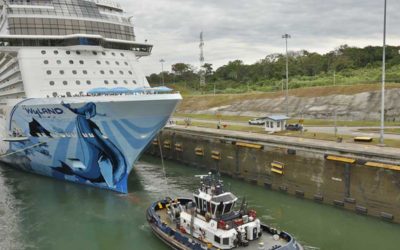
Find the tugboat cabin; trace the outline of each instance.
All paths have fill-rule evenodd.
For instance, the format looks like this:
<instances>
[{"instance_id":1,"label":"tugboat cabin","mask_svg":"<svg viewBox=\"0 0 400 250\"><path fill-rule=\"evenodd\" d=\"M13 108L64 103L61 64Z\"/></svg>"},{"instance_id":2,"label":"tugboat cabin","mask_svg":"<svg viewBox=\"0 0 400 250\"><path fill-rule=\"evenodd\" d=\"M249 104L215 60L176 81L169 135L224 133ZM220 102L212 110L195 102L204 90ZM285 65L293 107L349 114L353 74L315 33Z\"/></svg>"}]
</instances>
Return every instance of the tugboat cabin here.
<instances>
[{"instance_id":1,"label":"tugboat cabin","mask_svg":"<svg viewBox=\"0 0 400 250\"><path fill-rule=\"evenodd\" d=\"M203 190L200 189L199 192L194 194L195 201L196 205L196 212L203 216L209 215L213 219L220 217L223 215L228 214L232 212L238 198L230 192L222 193L218 194L218 188L222 188L217 186L217 190L213 190L205 186Z\"/></svg>"},{"instance_id":2,"label":"tugboat cabin","mask_svg":"<svg viewBox=\"0 0 400 250\"><path fill-rule=\"evenodd\" d=\"M193 194L194 198L195 204L192 204L192 208L184 209L180 214L180 225L182 230L190 234L201 241L210 243L217 248L222 249L231 249L239 245L245 246L251 241L259 238L261 234L260 221L256 218L256 214L253 210L248 213L244 211L235 211L234 208L238 198L230 192L223 191L223 184L221 180L212 178L211 175L202 177L202 183L201 187L197 192Z\"/></svg>"}]
</instances>

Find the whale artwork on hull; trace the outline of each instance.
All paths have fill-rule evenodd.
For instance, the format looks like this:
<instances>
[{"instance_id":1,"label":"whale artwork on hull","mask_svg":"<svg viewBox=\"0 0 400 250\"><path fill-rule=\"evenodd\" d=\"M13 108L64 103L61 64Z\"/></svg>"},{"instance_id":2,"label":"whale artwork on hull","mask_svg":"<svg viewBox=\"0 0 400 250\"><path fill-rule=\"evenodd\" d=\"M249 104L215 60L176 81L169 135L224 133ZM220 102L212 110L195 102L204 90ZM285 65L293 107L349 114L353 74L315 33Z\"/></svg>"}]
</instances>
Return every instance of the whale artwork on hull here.
<instances>
[{"instance_id":1,"label":"whale artwork on hull","mask_svg":"<svg viewBox=\"0 0 400 250\"><path fill-rule=\"evenodd\" d=\"M27 100L17 104L10 114L9 130L15 139L8 142L9 146L6 157L1 160L24 170L56 178L111 190L124 193L128 192L128 176L133 167L134 163L148 144L165 124L169 117L164 115L143 117L138 118L119 114L125 105L120 103L107 104L106 107L103 102L73 103L65 103L61 100L53 104L57 108L49 108L48 105L38 108L30 108L37 106L34 99ZM27 138L21 141L17 138Z\"/></svg>"},{"instance_id":2,"label":"whale artwork on hull","mask_svg":"<svg viewBox=\"0 0 400 250\"><path fill-rule=\"evenodd\" d=\"M102 133L100 129L91 119L97 115L105 116L106 115L96 113L96 105L93 103L89 103L80 108L71 108L71 104L61 104L76 115L76 128L80 147L81 145L82 153L78 159L68 159L78 166L74 168L60 160L61 167L55 167L54 170L70 176L74 176L93 183L106 183L109 188L115 188L122 179L127 170L127 166L126 161L121 151Z\"/></svg>"}]
</instances>

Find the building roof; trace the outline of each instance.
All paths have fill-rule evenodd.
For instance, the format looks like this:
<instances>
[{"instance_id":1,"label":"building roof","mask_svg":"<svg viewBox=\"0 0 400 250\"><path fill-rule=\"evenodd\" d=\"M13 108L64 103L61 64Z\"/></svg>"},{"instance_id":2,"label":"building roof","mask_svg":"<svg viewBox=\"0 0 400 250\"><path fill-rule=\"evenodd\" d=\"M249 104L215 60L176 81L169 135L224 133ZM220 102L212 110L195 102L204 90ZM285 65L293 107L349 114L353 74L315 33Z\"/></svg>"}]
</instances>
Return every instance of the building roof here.
<instances>
[{"instance_id":1,"label":"building roof","mask_svg":"<svg viewBox=\"0 0 400 250\"><path fill-rule=\"evenodd\" d=\"M264 118L276 121L287 120L291 118L285 115L269 115L271 116L267 116Z\"/></svg>"}]
</instances>

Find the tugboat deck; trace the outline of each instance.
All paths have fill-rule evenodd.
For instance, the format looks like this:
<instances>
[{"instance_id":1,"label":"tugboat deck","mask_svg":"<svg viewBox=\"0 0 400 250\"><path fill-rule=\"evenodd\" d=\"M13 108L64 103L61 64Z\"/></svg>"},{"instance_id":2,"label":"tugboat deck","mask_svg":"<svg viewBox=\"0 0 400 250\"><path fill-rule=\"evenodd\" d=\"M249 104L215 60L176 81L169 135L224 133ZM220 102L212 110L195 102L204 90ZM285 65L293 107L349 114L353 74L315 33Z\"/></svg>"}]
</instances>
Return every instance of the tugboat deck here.
<instances>
[{"instance_id":1,"label":"tugboat deck","mask_svg":"<svg viewBox=\"0 0 400 250\"><path fill-rule=\"evenodd\" d=\"M259 239L252 241L250 241L248 246L244 247L237 247L234 249L241 249L256 250L260 249L259 247L259 243L263 242L264 243L264 247L263 249L269 250L278 249L288 244L288 242L281 238L280 237L278 241L274 239L272 234L268 233L265 228L262 235ZM176 227L170 220L168 216L166 208L161 210L157 210L156 213L159 217L161 221L167 225L169 227L177 231L180 231ZM188 234L184 235L191 238L195 241L200 243L204 243L206 246L206 243L192 237ZM181 245L182 248L177 248L180 249L188 250L191 249L191 248L184 245ZM170 238L170 241L175 239L174 238L173 236L165 236ZM209 249L216 250L219 248L212 247L210 248L206 248Z\"/></svg>"}]
</instances>

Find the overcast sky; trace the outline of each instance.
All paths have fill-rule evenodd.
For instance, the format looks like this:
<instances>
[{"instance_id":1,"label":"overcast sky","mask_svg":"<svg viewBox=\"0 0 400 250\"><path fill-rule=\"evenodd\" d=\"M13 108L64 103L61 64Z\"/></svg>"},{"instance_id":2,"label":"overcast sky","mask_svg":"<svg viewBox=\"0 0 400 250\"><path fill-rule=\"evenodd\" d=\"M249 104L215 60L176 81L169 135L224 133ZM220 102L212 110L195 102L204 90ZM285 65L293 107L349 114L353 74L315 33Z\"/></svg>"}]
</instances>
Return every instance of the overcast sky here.
<instances>
[{"instance_id":1,"label":"overcast sky","mask_svg":"<svg viewBox=\"0 0 400 250\"><path fill-rule=\"evenodd\" d=\"M308 50L322 53L327 52L343 44L353 46L382 45L383 15L383 6L384 0L149 0L119 0L128 14L133 16L137 41L142 43L146 38L154 47L151 57L141 59L144 70L147 74L161 71L160 58L166 59L165 69L170 70L172 64L179 62L189 63L197 67L199 66L199 33L203 30L205 41L205 60L217 67L227 63L231 60L239 59L247 63L253 63L263 58L268 54L284 52L284 42L281 35L288 32L292 37L289 42L289 50ZM400 0L388 0L388 45L400 45Z\"/></svg>"}]
</instances>

